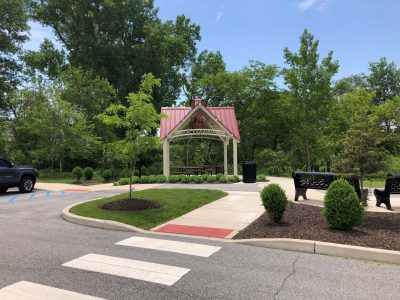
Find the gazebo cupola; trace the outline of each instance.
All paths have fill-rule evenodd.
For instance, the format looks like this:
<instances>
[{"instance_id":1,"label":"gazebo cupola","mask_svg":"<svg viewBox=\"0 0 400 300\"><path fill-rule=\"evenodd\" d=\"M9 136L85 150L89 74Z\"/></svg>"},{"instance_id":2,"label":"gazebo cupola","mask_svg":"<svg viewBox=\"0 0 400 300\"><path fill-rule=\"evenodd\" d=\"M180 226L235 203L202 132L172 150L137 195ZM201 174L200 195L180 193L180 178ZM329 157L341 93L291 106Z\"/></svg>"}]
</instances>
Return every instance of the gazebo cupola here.
<instances>
[{"instance_id":1,"label":"gazebo cupola","mask_svg":"<svg viewBox=\"0 0 400 300\"><path fill-rule=\"evenodd\" d=\"M233 171L234 175L238 175L237 166L237 143L240 143L240 137L234 107L207 107L205 99L196 98L191 101L191 107L170 107L162 108L161 111L166 117L161 119L160 130L160 138L163 144L163 172L165 176L170 176L169 146L171 141L175 139L201 138L208 139L216 139L222 141L224 146L224 174L228 175L228 168L227 153L230 140L232 140L233 150Z\"/></svg>"}]
</instances>

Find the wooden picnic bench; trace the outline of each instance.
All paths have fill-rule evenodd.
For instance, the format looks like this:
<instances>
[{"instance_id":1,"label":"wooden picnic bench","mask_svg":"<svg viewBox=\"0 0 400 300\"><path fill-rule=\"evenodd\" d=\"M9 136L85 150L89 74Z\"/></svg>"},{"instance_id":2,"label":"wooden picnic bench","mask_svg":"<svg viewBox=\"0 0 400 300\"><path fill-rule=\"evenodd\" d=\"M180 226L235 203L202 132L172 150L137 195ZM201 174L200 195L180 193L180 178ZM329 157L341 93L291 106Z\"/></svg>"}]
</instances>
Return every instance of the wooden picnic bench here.
<instances>
[{"instance_id":1,"label":"wooden picnic bench","mask_svg":"<svg viewBox=\"0 0 400 300\"><path fill-rule=\"evenodd\" d=\"M385 182L385 188L383 189L374 189L374 194L376 198L376 206L379 207L382 203L385 204L387 209L389 210L393 210L391 206L390 199L390 195L393 194L400 194L400 175L392 174L388 174L388 175Z\"/></svg>"},{"instance_id":2,"label":"wooden picnic bench","mask_svg":"<svg viewBox=\"0 0 400 300\"><path fill-rule=\"evenodd\" d=\"M346 180L354 187L357 194L361 200L361 191L358 177L354 174L346 175L337 175L332 173L310 172L295 171L291 174L294 180L295 190L295 201L298 201L299 196L303 196L303 199L307 200L306 191L308 189L327 190L330 184L334 181L338 179L342 178Z\"/></svg>"}]
</instances>

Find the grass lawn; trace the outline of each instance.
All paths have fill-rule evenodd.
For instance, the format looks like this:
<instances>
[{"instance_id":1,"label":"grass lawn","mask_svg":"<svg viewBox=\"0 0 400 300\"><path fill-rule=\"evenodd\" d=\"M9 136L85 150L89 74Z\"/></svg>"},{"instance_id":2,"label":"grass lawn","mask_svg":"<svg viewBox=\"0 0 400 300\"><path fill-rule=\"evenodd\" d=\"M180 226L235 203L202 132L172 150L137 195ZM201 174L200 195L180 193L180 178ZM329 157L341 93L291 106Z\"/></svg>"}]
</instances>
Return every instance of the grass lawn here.
<instances>
[{"instance_id":1,"label":"grass lawn","mask_svg":"<svg viewBox=\"0 0 400 300\"><path fill-rule=\"evenodd\" d=\"M93 179L89 181L85 181L83 177L80 183L77 183L70 172L57 172L39 171L39 176L37 182L50 183L57 183L74 184L87 186L88 185L92 185L104 183L104 179L96 174L94 175Z\"/></svg>"},{"instance_id":2,"label":"grass lawn","mask_svg":"<svg viewBox=\"0 0 400 300\"><path fill-rule=\"evenodd\" d=\"M216 190L192 189L150 189L148 190L133 192L132 197L150 200L154 200L164 205L160 208L141 211L111 211L100 208L103 204L119 199L125 199L129 197L128 193L118 195L110 197L92 201L78 205L72 208L70 212L81 216L112 220L131 225L145 229L150 229L170 220L176 218L193 210L227 195L227 193Z\"/></svg>"},{"instance_id":3,"label":"grass lawn","mask_svg":"<svg viewBox=\"0 0 400 300\"><path fill-rule=\"evenodd\" d=\"M364 180L364 185L365 187L380 188L384 188L385 184L385 179L367 179L369 180Z\"/></svg>"}]
</instances>

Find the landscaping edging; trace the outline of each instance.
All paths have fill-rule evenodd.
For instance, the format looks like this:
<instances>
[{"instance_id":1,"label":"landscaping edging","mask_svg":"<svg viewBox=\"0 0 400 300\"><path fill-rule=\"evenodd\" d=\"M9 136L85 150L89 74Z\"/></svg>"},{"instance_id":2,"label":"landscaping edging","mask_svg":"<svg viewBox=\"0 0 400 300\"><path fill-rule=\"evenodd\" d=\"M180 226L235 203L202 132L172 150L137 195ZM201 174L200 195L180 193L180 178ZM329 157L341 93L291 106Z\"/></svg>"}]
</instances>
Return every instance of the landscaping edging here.
<instances>
[{"instance_id":1,"label":"landscaping edging","mask_svg":"<svg viewBox=\"0 0 400 300\"><path fill-rule=\"evenodd\" d=\"M326 255L362 260L379 262L381 263L400 264L400 251L396 251L339 244L308 240L281 238L262 238L252 239L230 240L186 235L185 237L196 238L200 238L223 242L234 243L246 245L292 251ZM62 210L62 218L69 222L85 226L103 229L161 235L177 236L182 237L182 235L155 232L146 230L130 225L115 221L98 219L85 217L72 214L69 210L75 206L89 201L93 201L98 199L94 199L69 205Z\"/></svg>"}]
</instances>

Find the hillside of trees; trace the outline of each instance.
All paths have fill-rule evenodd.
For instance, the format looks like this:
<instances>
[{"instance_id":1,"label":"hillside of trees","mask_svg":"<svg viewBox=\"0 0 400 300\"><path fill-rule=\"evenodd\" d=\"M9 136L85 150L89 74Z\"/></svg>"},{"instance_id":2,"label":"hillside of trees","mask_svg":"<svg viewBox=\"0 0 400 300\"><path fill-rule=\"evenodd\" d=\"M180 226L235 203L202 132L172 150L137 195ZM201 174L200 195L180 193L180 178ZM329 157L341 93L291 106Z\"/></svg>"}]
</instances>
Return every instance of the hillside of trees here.
<instances>
[{"instance_id":1,"label":"hillside of trees","mask_svg":"<svg viewBox=\"0 0 400 300\"><path fill-rule=\"evenodd\" d=\"M92 166L97 169L127 169L130 162L134 162L137 170L155 174L162 173L162 151L157 135L161 106L188 106L191 98L198 97L206 98L208 106L235 106L242 141L238 148L239 160L257 160L258 168L269 174L288 174L294 169L310 169L312 165L325 166L328 162L335 171L382 175L389 171L400 172L400 67L383 56L379 61L365 62L370 71L366 74L357 74L338 80L333 80L340 67L340 62L335 59L334 49L322 58L318 51L318 39L305 29L299 40L298 49L282 49L285 65L279 66L251 60L239 71L228 71L221 52L197 51L197 43L201 38L201 28L184 15L177 16L175 20L163 22L158 16L158 10L150 0L77 1L61 0L0 0L0 154L20 164L29 164L41 169L69 171L76 165ZM171 164L222 164L222 143L205 140L190 140L174 144L171 149ZM24 51L23 47L29 38L29 21L35 21L51 28L62 47L58 47L49 39L43 40L38 51ZM278 85L282 77L285 87Z\"/></svg>"}]
</instances>

